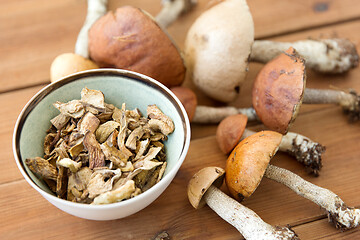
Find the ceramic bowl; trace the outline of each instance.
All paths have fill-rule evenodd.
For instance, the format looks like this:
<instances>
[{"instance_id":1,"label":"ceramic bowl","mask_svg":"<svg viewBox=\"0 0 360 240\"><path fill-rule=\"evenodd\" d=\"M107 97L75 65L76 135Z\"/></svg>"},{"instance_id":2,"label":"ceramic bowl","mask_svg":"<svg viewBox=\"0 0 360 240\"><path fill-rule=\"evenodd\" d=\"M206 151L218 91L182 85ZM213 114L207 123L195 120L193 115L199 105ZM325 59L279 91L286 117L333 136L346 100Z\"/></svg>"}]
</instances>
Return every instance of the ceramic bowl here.
<instances>
[{"instance_id":1,"label":"ceramic bowl","mask_svg":"<svg viewBox=\"0 0 360 240\"><path fill-rule=\"evenodd\" d=\"M190 124L185 109L175 95L162 84L144 75L129 71L116 69L96 69L70 75L43 88L26 104L19 116L15 126L13 138L13 149L15 160L20 171L28 183L53 205L70 214L83 218L95 220L111 220L125 217L140 211L154 201L169 185L182 165L188 150L190 142ZM126 103L126 109L138 108L145 115L148 104L155 104L167 115L172 118L175 125L175 131L169 135L165 145L167 157L167 167L162 179L147 191L133 198L121 202L103 205L92 205L72 202L58 198L52 193L44 182L36 177L29 169L25 163L25 159L43 155L43 143L46 131L50 126L50 120L60 113L52 104L57 101L65 102L81 98L80 92L85 87L102 91L105 96L105 102L113 104L121 109L121 103Z\"/></svg>"}]
</instances>

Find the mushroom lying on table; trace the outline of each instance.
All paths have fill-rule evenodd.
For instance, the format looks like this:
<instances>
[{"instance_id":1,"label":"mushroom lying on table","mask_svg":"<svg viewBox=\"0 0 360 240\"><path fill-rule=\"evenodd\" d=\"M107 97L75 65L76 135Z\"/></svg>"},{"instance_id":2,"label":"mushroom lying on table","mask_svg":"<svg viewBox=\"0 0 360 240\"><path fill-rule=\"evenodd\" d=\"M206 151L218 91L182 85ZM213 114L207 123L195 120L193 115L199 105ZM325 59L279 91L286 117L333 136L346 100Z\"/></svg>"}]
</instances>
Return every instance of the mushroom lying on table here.
<instances>
[{"instance_id":1,"label":"mushroom lying on table","mask_svg":"<svg viewBox=\"0 0 360 240\"><path fill-rule=\"evenodd\" d=\"M347 93L343 91L326 89L305 89L306 81L306 75L304 59L298 55L295 49L289 48L286 52L281 54L263 67L258 74L254 82L252 93L253 106L259 118L269 129L277 131L283 134L287 132L291 124L296 118L300 108L301 104L309 103L333 103L341 106L345 112L349 115L351 120L360 120L360 97L353 91Z\"/></svg>"},{"instance_id":2,"label":"mushroom lying on table","mask_svg":"<svg viewBox=\"0 0 360 240\"><path fill-rule=\"evenodd\" d=\"M303 54L309 61L309 66L319 71L338 72L345 72L358 64L358 56L356 50L355 45L344 39L335 39L315 41L316 40L310 40L292 43L285 43L281 44L268 41L254 41L254 23L248 6L245 0L225 0L212 7L200 15L193 24L188 32L185 43L185 55L186 63L190 76L197 87L210 97L223 102L231 102L236 99L240 91L241 86L244 81L248 71L248 61L252 59L258 61L267 61L280 53L283 49L289 45L293 45L299 48L300 54ZM269 57L261 57L267 53Z\"/></svg>"},{"instance_id":3,"label":"mushroom lying on table","mask_svg":"<svg viewBox=\"0 0 360 240\"><path fill-rule=\"evenodd\" d=\"M232 196L240 201L244 198L250 196L256 189L264 176L281 183L288 187L299 195L308 199L326 210L328 214L329 221L333 223L337 228L350 229L359 226L360 222L360 209L352 208L347 207L345 203L334 193L327 189L315 185L303 179L297 175L289 171L269 164L270 160L276 153L282 140L283 136L279 133L272 131L261 131L242 140L235 148L229 156L226 162L226 184Z\"/></svg>"},{"instance_id":4,"label":"mushroom lying on table","mask_svg":"<svg viewBox=\"0 0 360 240\"><path fill-rule=\"evenodd\" d=\"M318 177L322 164L321 158L324 151L325 151L325 147L300 134L292 132L289 132L282 136L281 142L279 145L279 150L287 153L295 158L300 163L304 165L309 172ZM216 139L220 148L225 154L229 154L241 140L257 132L246 129L247 117L242 114L237 114L228 117L221 121L217 128L216 135Z\"/></svg>"},{"instance_id":5,"label":"mushroom lying on table","mask_svg":"<svg viewBox=\"0 0 360 240\"><path fill-rule=\"evenodd\" d=\"M90 45L88 36L89 31L96 21L104 15L107 11L107 0L88 0L88 7L86 20L78 36L75 47L75 53L64 53L55 58L51 66L51 83L67 75L80 71L97 68L105 66L103 62L97 63L89 59L89 50L94 52L94 48L89 49ZM122 12L126 15L119 18L123 17L129 19L124 23L133 28L130 36L124 36L120 34L116 36L109 36L112 44L121 43L129 46L134 45L134 41L141 39L140 45L144 43L144 37L137 38L136 35L140 36L145 32L147 37L157 39L159 42L164 41L165 45L170 45L167 35L163 34L160 38L155 26L149 27L151 21L143 19L142 14L146 15L149 18L151 18L149 14L142 12L137 15L129 9L128 13ZM188 11L197 3L193 0L164 0L162 11L156 16L157 24L165 28L171 24L183 13ZM181 65L177 66L179 60L173 60L179 58L174 51L174 46L168 48L164 46L161 52L155 50L154 57L158 54L163 54L169 51L173 51L168 55L161 56L164 58L171 56L170 63L176 64L171 66L178 68L174 75L176 78L175 82L178 83L182 77L182 69ZM151 56L151 54L145 54L142 56L137 53L136 56L125 58L119 67L126 68L133 65L137 62L143 61ZM116 53L106 48L102 48L103 54L108 54L110 59ZM148 73L150 68L152 68L147 61L148 66L140 66L140 72L144 73ZM148 47L150 51L162 47L154 43ZM161 65L158 71L165 71L165 66ZM115 63L107 63L114 67L118 65ZM112 29L107 28L102 30L105 32ZM149 35L153 32L155 36L149 37ZM132 17L127 18L126 14L132 15ZM139 48L138 44L133 50ZM113 30L117 26L112 26ZM159 75L150 75L156 77ZM94 38L93 35L89 37ZM145 49L141 49L140 52ZM170 75L169 77L174 77Z\"/></svg>"},{"instance_id":6,"label":"mushroom lying on table","mask_svg":"<svg viewBox=\"0 0 360 240\"><path fill-rule=\"evenodd\" d=\"M245 239L252 239L256 240L261 239L299 239L293 231L286 227L274 227L266 223L254 212L228 196L217 188L222 185L225 171L218 167L206 167L196 173L189 182L187 191L189 200L192 206L197 209L202 207L206 204L219 215L219 216L232 225L242 234Z\"/></svg>"}]
</instances>

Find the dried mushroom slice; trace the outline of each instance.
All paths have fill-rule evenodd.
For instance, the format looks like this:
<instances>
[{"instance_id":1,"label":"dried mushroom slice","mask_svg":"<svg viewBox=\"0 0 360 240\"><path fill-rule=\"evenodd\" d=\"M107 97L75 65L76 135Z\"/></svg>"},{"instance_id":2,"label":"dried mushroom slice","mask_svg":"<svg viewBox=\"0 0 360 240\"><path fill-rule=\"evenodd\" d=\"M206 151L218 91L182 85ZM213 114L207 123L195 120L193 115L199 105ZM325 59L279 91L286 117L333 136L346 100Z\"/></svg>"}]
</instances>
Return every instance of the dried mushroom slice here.
<instances>
[{"instance_id":1,"label":"dried mushroom slice","mask_svg":"<svg viewBox=\"0 0 360 240\"><path fill-rule=\"evenodd\" d=\"M101 170L94 171L88 184L87 191L88 189L89 194L89 198L93 198L101 194L112 190L114 181L120 178L121 176L121 171L120 169L114 170L105 169L101 169Z\"/></svg>"},{"instance_id":2,"label":"dried mushroom slice","mask_svg":"<svg viewBox=\"0 0 360 240\"><path fill-rule=\"evenodd\" d=\"M86 189L89 182L93 173L91 169L87 167L82 167L78 172L74 173L70 173L68 180L67 195L67 199L71 201L72 201L77 197L81 196L84 190ZM75 197L74 193L79 195Z\"/></svg>"},{"instance_id":3,"label":"dried mushroom slice","mask_svg":"<svg viewBox=\"0 0 360 240\"><path fill-rule=\"evenodd\" d=\"M88 131L90 131L92 133L94 133L98 127L100 123L100 120L93 114L89 112L87 112L79 122L77 127L79 132L83 134L84 134Z\"/></svg>"},{"instance_id":4,"label":"dried mushroom slice","mask_svg":"<svg viewBox=\"0 0 360 240\"><path fill-rule=\"evenodd\" d=\"M99 126L96 130L95 135L97 140L101 143L105 142L109 136L113 133L115 129L117 129L120 125L118 122L114 121L107 121Z\"/></svg>"},{"instance_id":5,"label":"dried mushroom slice","mask_svg":"<svg viewBox=\"0 0 360 240\"><path fill-rule=\"evenodd\" d=\"M140 159L144 154L148 147L150 142L149 139L144 139L146 140L140 141L140 143L137 147L136 151L136 155L134 159L134 161L136 161Z\"/></svg>"},{"instance_id":6,"label":"dried mushroom slice","mask_svg":"<svg viewBox=\"0 0 360 240\"><path fill-rule=\"evenodd\" d=\"M55 143L56 143L59 138L59 134L55 133L50 133L46 135L44 141L44 151L45 155L47 155L51 154L52 151Z\"/></svg>"},{"instance_id":7,"label":"dried mushroom slice","mask_svg":"<svg viewBox=\"0 0 360 240\"><path fill-rule=\"evenodd\" d=\"M101 149L100 144L98 143L94 134L90 132L87 132L85 135L83 142L85 149L87 149L89 156L89 168L92 169L97 167L101 167L105 165L105 158L104 154Z\"/></svg>"},{"instance_id":8,"label":"dried mushroom slice","mask_svg":"<svg viewBox=\"0 0 360 240\"><path fill-rule=\"evenodd\" d=\"M56 193L57 197L61 198L65 198L66 197L68 181L68 172L66 168L61 166L58 166L58 171L56 189Z\"/></svg>"},{"instance_id":9,"label":"dried mushroom slice","mask_svg":"<svg viewBox=\"0 0 360 240\"><path fill-rule=\"evenodd\" d=\"M37 174L43 178L52 180L57 181L57 171L55 166L51 164L46 160L42 158L38 157L34 157L36 158L29 158L25 160L25 162L29 168L33 173Z\"/></svg>"},{"instance_id":10,"label":"dried mushroom slice","mask_svg":"<svg viewBox=\"0 0 360 240\"><path fill-rule=\"evenodd\" d=\"M102 92L97 90L92 90L85 87L85 88L82 89L81 94L81 102L85 105L94 108L99 111L103 112L105 111L105 107L104 96Z\"/></svg>"},{"instance_id":11,"label":"dried mushroom slice","mask_svg":"<svg viewBox=\"0 0 360 240\"><path fill-rule=\"evenodd\" d=\"M125 184L114 190L101 194L95 198L92 204L98 205L101 204L106 204L118 202L130 198L133 193L134 193L136 189L135 186L135 182L132 180L128 180Z\"/></svg>"},{"instance_id":12,"label":"dried mushroom slice","mask_svg":"<svg viewBox=\"0 0 360 240\"><path fill-rule=\"evenodd\" d=\"M170 117L169 117L162 112L156 105L149 105L147 108L147 112L149 119L150 117L149 123L150 127L156 129L160 130L164 135L168 135L174 131L175 127L173 122Z\"/></svg>"},{"instance_id":13,"label":"dried mushroom slice","mask_svg":"<svg viewBox=\"0 0 360 240\"><path fill-rule=\"evenodd\" d=\"M50 120L50 121L55 128L59 130L63 128L68 122L70 120L70 116L68 116L64 114L61 113L57 115L57 116Z\"/></svg>"},{"instance_id":14,"label":"dried mushroom slice","mask_svg":"<svg viewBox=\"0 0 360 240\"><path fill-rule=\"evenodd\" d=\"M82 163L81 162L77 162L72 160L69 158L64 158L62 159L61 159L57 161L57 165L60 166L67 168L72 172L76 172L79 171L82 165Z\"/></svg>"},{"instance_id":15,"label":"dried mushroom slice","mask_svg":"<svg viewBox=\"0 0 360 240\"><path fill-rule=\"evenodd\" d=\"M156 158L157 154L160 152L162 148L160 147L151 147L145 155L139 158L139 160L135 163L134 167L137 168L142 167L144 164L144 162L149 161Z\"/></svg>"},{"instance_id":16,"label":"dried mushroom slice","mask_svg":"<svg viewBox=\"0 0 360 240\"><path fill-rule=\"evenodd\" d=\"M136 150L137 141L139 141L141 137L142 137L145 132L143 127L141 126L137 127L139 128L134 129L128 137L125 144L126 147L132 150Z\"/></svg>"},{"instance_id":17,"label":"dried mushroom slice","mask_svg":"<svg viewBox=\"0 0 360 240\"><path fill-rule=\"evenodd\" d=\"M82 103L78 100L73 100L66 103L63 103L58 101L53 104L60 112L62 114L69 117L76 118L76 119L81 117L84 115L85 111L85 110Z\"/></svg>"},{"instance_id":18,"label":"dried mushroom slice","mask_svg":"<svg viewBox=\"0 0 360 240\"><path fill-rule=\"evenodd\" d=\"M115 166L119 167L123 167L126 166L127 161L129 157L128 155L124 154L123 153L123 152L119 150L115 147L114 146L110 147L106 142L100 145L100 146L105 156L106 160L109 160L115 164Z\"/></svg>"}]
</instances>

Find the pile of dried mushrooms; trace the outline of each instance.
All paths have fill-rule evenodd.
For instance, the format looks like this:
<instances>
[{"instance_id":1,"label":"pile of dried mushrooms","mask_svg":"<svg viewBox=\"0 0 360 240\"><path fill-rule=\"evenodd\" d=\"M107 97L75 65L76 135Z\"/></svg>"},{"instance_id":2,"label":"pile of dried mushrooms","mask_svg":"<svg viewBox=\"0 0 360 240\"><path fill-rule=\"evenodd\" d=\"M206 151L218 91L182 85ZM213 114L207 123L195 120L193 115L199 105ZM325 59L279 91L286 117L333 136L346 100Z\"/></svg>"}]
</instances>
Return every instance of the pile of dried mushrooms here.
<instances>
[{"instance_id":1,"label":"pile of dried mushrooms","mask_svg":"<svg viewBox=\"0 0 360 240\"><path fill-rule=\"evenodd\" d=\"M75 202L98 204L105 204L117 202L133 197L149 189L161 179L167 165L163 141L167 139L167 135L174 131L174 122L155 105L148 105L147 110L147 117L143 117L138 109L128 110L123 102L121 109L104 102L104 96L101 91L84 88L81 92L81 100L73 100L66 103L58 102L53 104L61 113L51 120L52 124L44 141L44 157L38 157L26 159L26 163L33 172L46 182L49 187L58 197Z\"/></svg>"}]
</instances>

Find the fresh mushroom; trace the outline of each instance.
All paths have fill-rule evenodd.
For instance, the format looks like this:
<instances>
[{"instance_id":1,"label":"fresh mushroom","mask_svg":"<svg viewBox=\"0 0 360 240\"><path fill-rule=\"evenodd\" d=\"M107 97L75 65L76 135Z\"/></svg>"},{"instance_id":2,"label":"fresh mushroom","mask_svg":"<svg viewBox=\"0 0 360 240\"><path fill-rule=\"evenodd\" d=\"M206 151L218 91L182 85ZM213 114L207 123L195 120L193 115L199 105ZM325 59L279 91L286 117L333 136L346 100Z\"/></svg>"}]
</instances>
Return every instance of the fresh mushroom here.
<instances>
[{"instance_id":1,"label":"fresh mushroom","mask_svg":"<svg viewBox=\"0 0 360 240\"><path fill-rule=\"evenodd\" d=\"M218 167L206 167L196 173L189 182L187 191L189 200L192 206L196 209L203 207L206 204L219 215L219 216L232 225L242 234L245 239L252 239L256 240L261 239L299 239L293 231L286 227L274 227L266 223L254 212L228 196L217 188L222 185L225 171Z\"/></svg>"},{"instance_id":2,"label":"fresh mushroom","mask_svg":"<svg viewBox=\"0 0 360 240\"><path fill-rule=\"evenodd\" d=\"M254 41L254 25L249 8L245 0L225 0L212 7L200 15L193 24L188 32L185 43L185 57L188 70L188 74L196 86L207 95L210 97L223 102L231 102L236 99L240 91L241 86L245 79L247 74L249 60L253 60L265 62L277 55L288 45L298 47L300 52L309 60L309 66L319 71L344 72L358 64L358 56L356 50L355 45L348 41L343 39L332 39L316 41L312 40L303 41L292 43L278 43L267 41Z\"/></svg>"},{"instance_id":3,"label":"fresh mushroom","mask_svg":"<svg viewBox=\"0 0 360 240\"><path fill-rule=\"evenodd\" d=\"M252 108L238 108L230 106L220 107L206 106L198 105L197 98L196 94L189 88L182 86L178 86L170 89L179 99L183 105L188 115L190 121L196 123L218 123L225 118L232 115L239 114L243 114L247 116L249 121L254 121L258 120L255 110Z\"/></svg>"},{"instance_id":4,"label":"fresh mushroom","mask_svg":"<svg viewBox=\"0 0 360 240\"><path fill-rule=\"evenodd\" d=\"M279 148L280 151L285 152L294 157L300 163L304 165L309 172L318 177L320 170L322 166L322 154L325 150L325 147L318 143L313 141L306 137L297 133L291 132L286 133L288 134L283 135ZM247 117L242 114L237 114L228 117L221 121L217 128L216 135L216 139L220 148L225 154L229 154L241 140L257 132L250 130L246 128L247 121Z\"/></svg>"},{"instance_id":5,"label":"fresh mushroom","mask_svg":"<svg viewBox=\"0 0 360 240\"><path fill-rule=\"evenodd\" d=\"M346 113L350 116L351 120L360 120L360 97L353 91L347 93L343 91L335 90L305 89L306 81L306 72L303 58L299 56L293 47L289 49L265 65L260 71L255 79L252 92L253 106L260 120L270 129L285 134L288 130L291 124L296 118L302 103L333 103L341 106Z\"/></svg>"},{"instance_id":6,"label":"fresh mushroom","mask_svg":"<svg viewBox=\"0 0 360 240\"><path fill-rule=\"evenodd\" d=\"M50 81L54 82L67 75L81 71L86 70L99 68L97 67L99 66L92 61L88 59L88 32L93 23L100 17L106 13L107 9L107 0L88 0L87 16L83 26L79 33L76 43L75 48L75 53L65 53L60 55L55 58L51 65L50 74Z\"/></svg>"},{"instance_id":7,"label":"fresh mushroom","mask_svg":"<svg viewBox=\"0 0 360 240\"><path fill-rule=\"evenodd\" d=\"M306 58L306 67L315 71L325 73L343 73L349 71L349 70L358 66L359 58L355 45L347 39L339 38L335 38L331 39L321 39L317 40L313 39L296 41L297 42L279 42L264 40L256 40L253 45L250 57L250 61L266 63L268 62L285 51L290 47L294 47L302 57Z\"/></svg>"},{"instance_id":8,"label":"fresh mushroom","mask_svg":"<svg viewBox=\"0 0 360 240\"><path fill-rule=\"evenodd\" d=\"M184 80L186 69L181 54L176 46L164 31L149 14L138 8L130 6L119 7L115 12L109 12L97 20L92 26L89 31L89 54L91 59L101 67L113 67L136 71L151 77L159 81L168 87L181 85Z\"/></svg>"},{"instance_id":9,"label":"fresh mushroom","mask_svg":"<svg viewBox=\"0 0 360 240\"><path fill-rule=\"evenodd\" d=\"M239 143L229 156L226 162L226 183L231 194L235 198L241 201L243 198L248 197L254 192L264 176L271 179L279 182L285 185L294 191L299 195L308 199L326 210L328 214L329 221L333 223L337 228L348 229L357 227L360 223L360 209L352 208L347 207L345 203L334 193L327 189L315 185L303 179L290 171L270 165L269 163L271 159L276 153L282 140L283 136L279 133L272 131L262 131L248 137Z\"/></svg>"}]
</instances>

